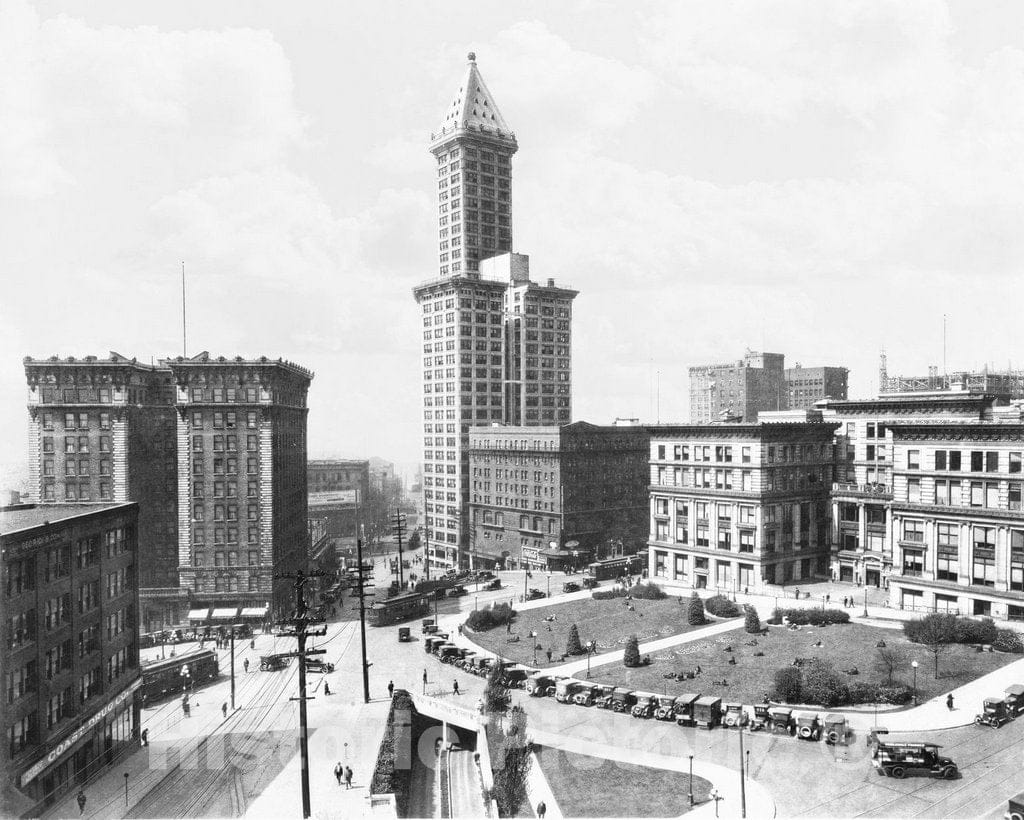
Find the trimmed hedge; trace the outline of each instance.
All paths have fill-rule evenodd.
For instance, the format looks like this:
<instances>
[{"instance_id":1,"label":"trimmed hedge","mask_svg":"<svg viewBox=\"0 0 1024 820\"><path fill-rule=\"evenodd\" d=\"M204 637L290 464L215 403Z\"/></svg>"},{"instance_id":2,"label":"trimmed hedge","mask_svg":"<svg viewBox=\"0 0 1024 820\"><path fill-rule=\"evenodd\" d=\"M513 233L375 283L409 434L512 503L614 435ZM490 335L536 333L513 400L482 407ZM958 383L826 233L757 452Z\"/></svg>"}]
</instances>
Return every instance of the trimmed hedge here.
<instances>
[{"instance_id":1,"label":"trimmed hedge","mask_svg":"<svg viewBox=\"0 0 1024 820\"><path fill-rule=\"evenodd\" d=\"M904 622L903 627L905 635L911 642L927 644L957 643L962 644L995 644L1000 631L989 617L978 620L945 613L933 613L923 617Z\"/></svg>"},{"instance_id":2,"label":"trimmed hedge","mask_svg":"<svg viewBox=\"0 0 1024 820\"><path fill-rule=\"evenodd\" d=\"M842 624L849 623L850 619L849 613L840 609L793 608L789 609L775 610L783 617L789 620L789 624L804 625L825 626L833 624Z\"/></svg>"},{"instance_id":3,"label":"trimmed hedge","mask_svg":"<svg viewBox=\"0 0 1024 820\"><path fill-rule=\"evenodd\" d=\"M409 691L397 688L394 692L370 787L371 794L394 794L399 817L407 815L411 775L411 760L405 760L402 766L398 766L398 755L403 747L409 755L415 744L415 724L418 718L418 714ZM400 716L408 715L409 723L396 724L396 713Z\"/></svg>"},{"instance_id":4,"label":"trimmed hedge","mask_svg":"<svg viewBox=\"0 0 1024 820\"><path fill-rule=\"evenodd\" d=\"M849 686L844 676L836 671L830 662L820 659L816 659L803 672L801 697L807 702L821 705L827 708L848 704L850 700Z\"/></svg>"},{"instance_id":5,"label":"trimmed hedge","mask_svg":"<svg viewBox=\"0 0 1024 820\"><path fill-rule=\"evenodd\" d=\"M470 628L476 631L486 631L499 626L504 626L515 617L515 612L509 603L496 603L488 607L470 612L465 623Z\"/></svg>"},{"instance_id":6,"label":"trimmed hedge","mask_svg":"<svg viewBox=\"0 0 1024 820\"><path fill-rule=\"evenodd\" d=\"M660 586L650 581L639 583L629 588L627 594L635 599L652 600L659 600L664 599L668 596Z\"/></svg>"},{"instance_id":7,"label":"trimmed hedge","mask_svg":"<svg viewBox=\"0 0 1024 820\"><path fill-rule=\"evenodd\" d=\"M704 603L706 611L715 616L727 618L738 617L741 613L740 607L725 596L720 594L708 598Z\"/></svg>"},{"instance_id":8,"label":"trimmed hedge","mask_svg":"<svg viewBox=\"0 0 1024 820\"><path fill-rule=\"evenodd\" d=\"M857 682L849 685L850 704L868 704L875 703L882 704L901 705L909 702L912 696L912 689L902 684L889 685L866 682Z\"/></svg>"},{"instance_id":9,"label":"trimmed hedge","mask_svg":"<svg viewBox=\"0 0 1024 820\"><path fill-rule=\"evenodd\" d=\"M1011 629L1003 628L999 628L996 637L991 644L996 650L1009 653L1018 654L1024 653L1024 642L1020 634Z\"/></svg>"},{"instance_id":10,"label":"trimmed hedge","mask_svg":"<svg viewBox=\"0 0 1024 820\"><path fill-rule=\"evenodd\" d=\"M624 598L628 591L622 586L616 585L609 588L599 589L592 590L592 598L596 600L601 600L619 598Z\"/></svg>"},{"instance_id":11,"label":"trimmed hedge","mask_svg":"<svg viewBox=\"0 0 1024 820\"><path fill-rule=\"evenodd\" d=\"M802 673L800 668L795 666L788 666L777 669L774 675L774 683L772 698L777 701L797 703L801 702L802 684Z\"/></svg>"}]
</instances>

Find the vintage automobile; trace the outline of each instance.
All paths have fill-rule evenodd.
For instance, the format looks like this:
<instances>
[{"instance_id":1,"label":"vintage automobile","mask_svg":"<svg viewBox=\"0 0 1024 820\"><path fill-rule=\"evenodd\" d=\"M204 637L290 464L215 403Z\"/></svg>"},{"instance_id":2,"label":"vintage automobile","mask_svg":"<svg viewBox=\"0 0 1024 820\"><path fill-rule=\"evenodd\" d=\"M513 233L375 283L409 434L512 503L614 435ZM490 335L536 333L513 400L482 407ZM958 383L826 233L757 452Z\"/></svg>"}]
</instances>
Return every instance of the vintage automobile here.
<instances>
[{"instance_id":1,"label":"vintage automobile","mask_svg":"<svg viewBox=\"0 0 1024 820\"><path fill-rule=\"evenodd\" d=\"M501 589L502 585L501 580L497 578L492 578L494 579L488 581L483 587L483 590L487 591L491 591Z\"/></svg>"},{"instance_id":2,"label":"vintage automobile","mask_svg":"<svg viewBox=\"0 0 1024 820\"><path fill-rule=\"evenodd\" d=\"M645 692L635 692L635 702L630 711L632 716L638 718L651 718L657 703L657 695Z\"/></svg>"},{"instance_id":3,"label":"vintage automobile","mask_svg":"<svg viewBox=\"0 0 1024 820\"><path fill-rule=\"evenodd\" d=\"M753 732L768 728L770 724L769 707L767 704L756 704L752 706L753 713L749 725L749 730Z\"/></svg>"},{"instance_id":4,"label":"vintage automobile","mask_svg":"<svg viewBox=\"0 0 1024 820\"><path fill-rule=\"evenodd\" d=\"M678 725L694 725L694 706L700 695L693 693L688 693L676 697L673 702L673 714Z\"/></svg>"},{"instance_id":5,"label":"vintage automobile","mask_svg":"<svg viewBox=\"0 0 1024 820\"><path fill-rule=\"evenodd\" d=\"M788 734L792 735L794 732L794 726L792 716L792 709L785 707L769 707L769 715L771 723L771 732L774 734Z\"/></svg>"},{"instance_id":6,"label":"vintage automobile","mask_svg":"<svg viewBox=\"0 0 1024 820\"><path fill-rule=\"evenodd\" d=\"M877 754L878 745L885 741L886 736L890 733L886 727L880 726L873 726L868 732L865 738L866 746L873 747L871 755Z\"/></svg>"},{"instance_id":7,"label":"vintage automobile","mask_svg":"<svg viewBox=\"0 0 1024 820\"><path fill-rule=\"evenodd\" d=\"M399 627L398 632L398 642L407 642L411 641L411 631L409 627Z\"/></svg>"},{"instance_id":8,"label":"vintage automobile","mask_svg":"<svg viewBox=\"0 0 1024 820\"><path fill-rule=\"evenodd\" d=\"M477 653L470 651L466 651L464 655L453 662L453 665L459 668L467 671L473 668L473 659L478 657Z\"/></svg>"},{"instance_id":9,"label":"vintage automobile","mask_svg":"<svg viewBox=\"0 0 1024 820\"><path fill-rule=\"evenodd\" d=\"M587 707L592 706L599 691L598 685L591 682L582 682L573 696L573 703Z\"/></svg>"},{"instance_id":10,"label":"vintage automobile","mask_svg":"<svg viewBox=\"0 0 1024 820\"><path fill-rule=\"evenodd\" d=\"M479 677L487 677L490 673L491 668L495 665L496 659L492 657L482 657L473 663L473 667L470 671Z\"/></svg>"},{"instance_id":11,"label":"vintage automobile","mask_svg":"<svg viewBox=\"0 0 1024 820\"><path fill-rule=\"evenodd\" d=\"M305 665L307 671L309 672L332 673L335 668L334 664L315 657L306 660Z\"/></svg>"},{"instance_id":12,"label":"vintage automobile","mask_svg":"<svg viewBox=\"0 0 1024 820\"><path fill-rule=\"evenodd\" d=\"M545 598L546 594L542 591L534 588L530 588L526 596L525 595L525 600L530 601Z\"/></svg>"},{"instance_id":13,"label":"vintage automobile","mask_svg":"<svg viewBox=\"0 0 1024 820\"><path fill-rule=\"evenodd\" d=\"M746 726L749 721L749 719L742 704L737 702L729 702L724 704L723 725L729 728L738 728Z\"/></svg>"},{"instance_id":14,"label":"vintage automobile","mask_svg":"<svg viewBox=\"0 0 1024 820\"><path fill-rule=\"evenodd\" d=\"M528 695L539 697L545 696L549 694L548 689L555 685L555 676L547 673L537 672L527 678L525 684L525 689Z\"/></svg>"},{"instance_id":15,"label":"vintage automobile","mask_svg":"<svg viewBox=\"0 0 1024 820\"><path fill-rule=\"evenodd\" d=\"M468 594L466 588L462 585L457 585L449 588L446 592L446 597L450 598L453 597L457 597Z\"/></svg>"},{"instance_id":16,"label":"vintage automobile","mask_svg":"<svg viewBox=\"0 0 1024 820\"><path fill-rule=\"evenodd\" d=\"M818 741L822 735L822 725L817 713L809 712L797 712L792 715L796 723L795 732L795 736L801 739L807 740Z\"/></svg>"},{"instance_id":17,"label":"vintage automobile","mask_svg":"<svg viewBox=\"0 0 1024 820\"><path fill-rule=\"evenodd\" d=\"M1007 811L1003 814L1004 820L1024 820L1024 791L1008 799Z\"/></svg>"},{"instance_id":18,"label":"vintage automobile","mask_svg":"<svg viewBox=\"0 0 1024 820\"><path fill-rule=\"evenodd\" d=\"M442 663L451 664L460 657L458 647L448 642L437 645L435 654Z\"/></svg>"},{"instance_id":19,"label":"vintage automobile","mask_svg":"<svg viewBox=\"0 0 1024 820\"><path fill-rule=\"evenodd\" d=\"M837 713L829 713L824 716L823 723L824 726L823 731L826 743L830 745L845 744L849 735L850 731L845 715Z\"/></svg>"},{"instance_id":20,"label":"vintage automobile","mask_svg":"<svg viewBox=\"0 0 1024 820\"><path fill-rule=\"evenodd\" d=\"M629 713L636 699L633 691L623 687L616 687L612 692L610 696L610 707L613 711Z\"/></svg>"},{"instance_id":21,"label":"vintage automobile","mask_svg":"<svg viewBox=\"0 0 1024 820\"><path fill-rule=\"evenodd\" d=\"M721 699L710 696L701 696L694 704L694 725L699 728L705 728L709 730L713 728L719 724L721 719Z\"/></svg>"},{"instance_id":22,"label":"vintage automobile","mask_svg":"<svg viewBox=\"0 0 1024 820\"><path fill-rule=\"evenodd\" d=\"M573 697L583 682L572 678L564 678L556 682L556 688L555 697L558 702L563 703L573 703Z\"/></svg>"},{"instance_id":23,"label":"vintage automobile","mask_svg":"<svg viewBox=\"0 0 1024 820\"><path fill-rule=\"evenodd\" d=\"M432 653L434 646L447 641L447 636L442 637L440 634L434 634L432 635L428 635L424 640L424 651L429 654Z\"/></svg>"},{"instance_id":24,"label":"vintage automobile","mask_svg":"<svg viewBox=\"0 0 1024 820\"><path fill-rule=\"evenodd\" d=\"M562 588L563 593L568 593L577 592L580 590L580 586L577 582L564 582Z\"/></svg>"},{"instance_id":25,"label":"vintage automobile","mask_svg":"<svg viewBox=\"0 0 1024 820\"><path fill-rule=\"evenodd\" d=\"M1008 708L1016 717L1024 712L1024 684L1013 684L1004 690Z\"/></svg>"},{"instance_id":26,"label":"vintage automobile","mask_svg":"<svg viewBox=\"0 0 1024 820\"><path fill-rule=\"evenodd\" d=\"M675 697L668 695L658 695L653 716L659 720L674 720L674 707Z\"/></svg>"},{"instance_id":27,"label":"vintage automobile","mask_svg":"<svg viewBox=\"0 0 1024 820\"><path fill-rule=\"evenodd\" d=\"M273 655L261 656L260 661L260 671L277 671L283 669L288 666L290 659L289 655L285 654L271 654Z\"/></svg>"},{"instance_id":28,"label":"vintage automobile","mask_svg":"<svg viewBox=\"0 0 1024 820\"><path fill-rule=\"evenodd\" d=\"M524 688L526 680L535 670L519 665L514 665L505 669L502 678L502 684L508 688Z\"/></svg>"},{"instance_id":29,"label":"vintage automobile","mask_svg":"<svg viewBox=\"0 0 1024 820\"><path fill-rule=\"evenodd\" d=\"M477 572L475 577L479 581L487 581L497 578L493 572L485 570L480 570L482 571Z\"/></svg>"},{"instance_id":30,"label":"vintage automobile","mask_svg":"<svg viewBox=\"0 0 1024 820\"><path fill-rule=\"evenodd\" d=\"M588 577L584 577L581 582L584 589L591 589L595 588L599 586L599 582L596 578Z\"/></svg>"},{"instance_id":31,"label":"vintage automobile","mask_svg":"<svg viewBox=\"0 0 1024 820\"><path fill-rule=\"evenodd\" d=\"M872 764L880 775L902 778L911 773L921 773L937 775L946 779L955 779L958 775L958 769L953 759L939 755L940 746L930 743L911 742L905 743L880 742L875 755L872 760Z\"/></svg>"},{"instance_id":32,"label":"vintage automobile","mask_svg":"<svg viewBox=\"0 0 1024 820\"><path fill-rule=\"evenodd\" d=\"M437 627L434 618L426 618L422 620L422 633L426 634L437 630Z\"/></svg>"},{"instance_id":33,"label":"vintage automobile","mask_svg":"<svg viewBox=\"0 0 1024 820\"><path fill-rule=\"evenodd\" d=\"M1007 723L1015 719L1015 716L1009 708L1006 699L999 697L986 698L983 702L983 712L975 716L975 723L978 725L987 725L994 728L998 728Z\"/></svg>"}]
</instances>

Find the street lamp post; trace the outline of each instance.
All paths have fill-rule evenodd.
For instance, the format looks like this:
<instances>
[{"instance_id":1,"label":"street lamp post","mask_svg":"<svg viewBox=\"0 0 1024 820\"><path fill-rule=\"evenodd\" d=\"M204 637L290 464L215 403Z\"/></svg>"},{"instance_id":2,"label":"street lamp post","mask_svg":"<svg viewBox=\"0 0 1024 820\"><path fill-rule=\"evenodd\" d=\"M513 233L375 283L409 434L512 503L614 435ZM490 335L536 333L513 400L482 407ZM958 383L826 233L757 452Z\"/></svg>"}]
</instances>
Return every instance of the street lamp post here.
<instances>
[{"instance_id":1,"label":"street lamp post","mask_svg":"<svg viewBox=\"0 0 1024 820\"><path fill-rule=\"evenodd\" d=\"M590 679L590 662L591 656L594 652L595 648L595 643L592 639L586 643L587 655L587 678Z\"/></svg>"},{"instance_id":2,"label":"street lamp post","mask_svg":"<svg viewBox=\"0 0 1024 820\"><path fill-rule=\"evenodd\" d=\"M746 772L744 765L744 758L743 727L741 720L738 724L739 736L740 762L741 769L740 774L741 815L741 818L746 818L745 780Z\"/></svg>"},{"instance_id":3,"label":"street lamp post","mask_svg":"<svg viewBox=\"0 0 1024 820\"><path fill-rule=\"evenodd\" d=\"M531 640L533 647L533 664L535 668L537 664L536 656L537 646L536 638L537 636L537 631L532 631L528 634L530 634Z\"/></svg>"},{"instance_id":4,"label":"street lamp post","mask_svg":"<svg viewBox=\"0 0 1024 820\"><path fill-rule=\"evenodd\" d=\"M719 810L718 803L725 798L718 793L717 789L713 789L710 795L711 799L715 801L715 817L718 818L719 814Z\"/></svg>"},{"instance_id":5,"label":"street lamp post","mask_svg":"<svg viewBox=\"0 0 1024 820\"><path fill-rule=\"evenodd\" d=\"M919 664L917 660L913 660L911 665L913 669L913 692L914 706L918 705L917 689L916 686L917 671Z\"/></svg>"},{"instance_id":6,"label":"street lamp post","mask_svg":"<svg viewBox=\"0 0 1024 820\"><path fill-rule=\"evenodd\" d=\"M693 807L694 803L694 798L692 786L693 768L693 760L694 754L689 754L689 781L688 802L690 807Z\"/></svg>"},{"instance_id":7,"label":"street lamp post","mask_svg":"<svg viewBox=\"0 0 1024 820\"><path fill-rule=\"evenodd\" d=\"M865 586L864 593L864 606L863 617L868 618L867 597L867 590Z\"/></svg>"}]
</instances>

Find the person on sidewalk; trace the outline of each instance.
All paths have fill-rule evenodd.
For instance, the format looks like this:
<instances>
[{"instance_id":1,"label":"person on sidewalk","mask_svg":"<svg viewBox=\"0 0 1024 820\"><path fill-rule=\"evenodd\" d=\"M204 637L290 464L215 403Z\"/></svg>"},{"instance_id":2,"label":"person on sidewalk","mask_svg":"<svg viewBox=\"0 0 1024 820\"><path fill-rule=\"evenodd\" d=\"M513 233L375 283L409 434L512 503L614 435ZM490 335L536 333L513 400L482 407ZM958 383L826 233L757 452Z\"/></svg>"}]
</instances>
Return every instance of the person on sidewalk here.
<instances>
[{"instance_id":1,"label":"person on sidewalk","mask_svg":"<svg viewBox=\"0 0 1024 820\"><path fill-rule=\"evenodd\" d=\"M346 766L344 773L345 781L347 790L351 788L352 782L353 772L350 766Z\"/></svg>"},{"instance_id":2,"label":"person on sidewalk","mask_svg":"<svg viewBox=\"0 0 1024 820\"><path fill-rule=\"evenodd\" d=\"M324 695L327 696L331 695L331 691L329 686L329 682L325 680L324 683Z\"/></svg>"},{"instance_id":3,"label":"person on sidewalk","mask_svg":"<svg viewBox=\"0 0 1024 820\"><path fill-rule=\"evenodd\" d=\"M546 811L546 805L543 800L538 803L536 812L537 816L540 820L544 820L545 815Z\"/></svg>"},{"instance_id":4,"label":"person on sidewalk","mask_svg":"<svg viewBox=\"0 0 1024 820\"><path fill-rule=\"evenodd\" d=\"M249 659L245 658L243 663L244 671L247 674L249 670Z\"/></svg>"},{"instance_id":5,"label":"person on sidewalk","mask_svg":"<svg viewBox=\"0 0 1024 820\"><path fill-rule=\"evenodd\" d=\"M224 719L226 720L228 708L226 701L222 704L222 714Z\"/></svg>"},{"instance_id":6,"label":"person on sidewalk","mask_svg":"<svg viewBox=\"0 0 1024 820\"><path fill-rule=\"evenodd\" d=\"M86 795L82 789L79 789L76 799L80 810L80 815L84 814L84 810L87 800Z\"/></svg>"},{"instance_id":7,"label":"person on sidewalk","mask_svg":"<svg viewBox=\"0 0 1024 820\"><path fill-rule=\"evenodd\" d=\"M394 686L393 681L389 681L387 688L389 695L389 699L393 699Z\"/></svg>"},{"instance_id":8,"label":"person on sidewalk","mask_svg":"<svg viewBox=\"0 0 1024 820\"><path fill-rule=\"evenodd\" d=\"M423 682L423 692L425 695L428 681L427 671L428 670L424 669L422 678Z\"/></svg>"},{"instance_id":9,"label":"person on sidewalk","mask_svg":"<svg viewBox=\"0 0 1024 820\"><path fill-rule=\"evenodd\" d=\"M339 760L334 768L334 772L337 782L340 787L344 770L340 761Z\"/></svg>"},{"instance_id":10,"label":"person on sidewalk","mask_svg":"<svg viewBox=\"0 0 1024 820\"><path fill-rule=\"evenodd\" d=\"M947 708L950 712L954 710L954 696L950 692L947 696L946 701Z\"/></svg>"},{"instance_id":11,"label":"person on sidewalk","mask_svg":"<svg viewBox=\"0 0 1024 820\"><path fill-rule=\"evenodd\" d=\"M799 588L795 588L795 598L799 600L800 594Z\"/></svg>"},{"instance_id":12,"label":"person on sidewalk","mask_svg":"<svg viewBox=\"0 0 1024 820\"><path fill-rule=\"evenodd\" d=\"M140 737L142 747L148 746L148 727L141 730Z\"/></svg>"},{"instance_id":13,"label":"person on sidewalk","mask_svg":"<svg viewBox=\"0 0 1024 820\"><path fill-rule=\"evenodd\" d=\"M454 695L458 695L460 694L459 689L459 685L457 679L453 681L453 693Z\"/></svg>"}]
</instances>

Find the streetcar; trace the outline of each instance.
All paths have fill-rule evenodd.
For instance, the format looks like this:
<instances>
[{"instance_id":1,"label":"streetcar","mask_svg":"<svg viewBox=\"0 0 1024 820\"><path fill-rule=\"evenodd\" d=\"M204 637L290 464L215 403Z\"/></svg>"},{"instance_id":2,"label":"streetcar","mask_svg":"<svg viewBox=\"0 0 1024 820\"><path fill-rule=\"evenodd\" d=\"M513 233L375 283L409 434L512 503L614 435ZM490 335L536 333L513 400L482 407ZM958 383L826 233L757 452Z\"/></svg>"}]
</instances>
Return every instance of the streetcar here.
<instances>
[{"instance_id":1,"label":"streetcar","mask_svg":"<svg viewBox=\"0 0 1024 820\"><path fill-rule=\"evenodd\" d=\"M638 555L609 558L593 562L588 565L588 574L597 580L615 579L625 575L641 574L646 558Z\"/></svg>"},{"instance_id":2,"label":"streetcar","mask_svg":"<svg viewBox=\"0 0 1024 820\"><path fill-rule=\"evenodd\" d=\"M429 612L429 604L428 595L417 592L410 592L374 602L370 609L371 622L372 626L382 626L421 617Z\"/></svg>"},{"instance_id":3,"label":"streetcar","mask_svg":"<svg viewBox=\"0 0 1024 820\"><path fill-rule=\"evenodd\" d=\"M164 698L180 694L186 690L190 691L215 681L219 675L219 664L217 652L211 649L188 652L144 665L142 671L142 691L143 705L148 706Z\"/></svg>"}]
</instances>

